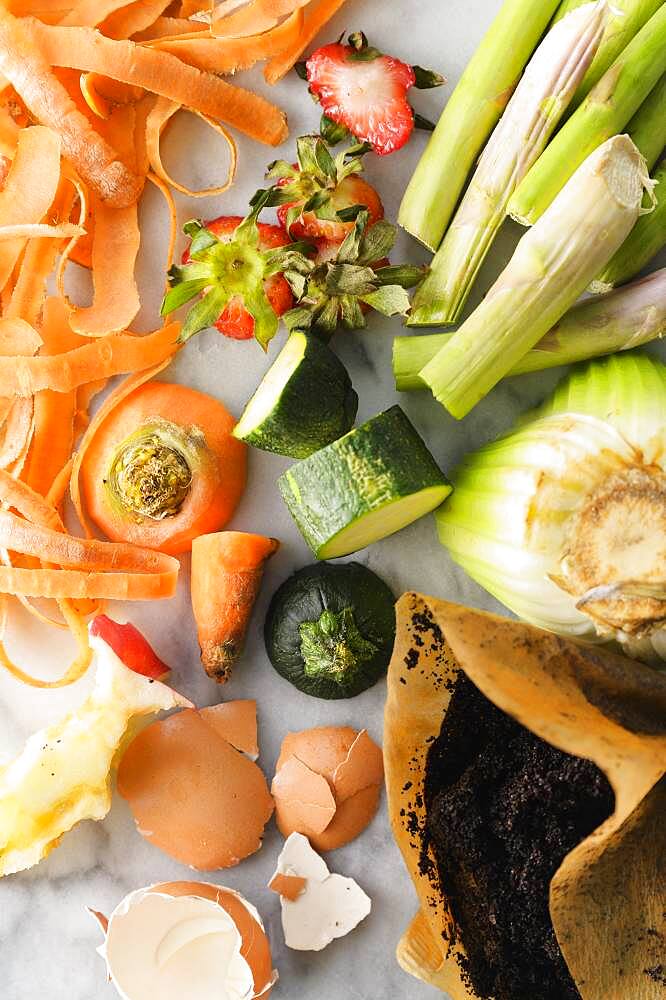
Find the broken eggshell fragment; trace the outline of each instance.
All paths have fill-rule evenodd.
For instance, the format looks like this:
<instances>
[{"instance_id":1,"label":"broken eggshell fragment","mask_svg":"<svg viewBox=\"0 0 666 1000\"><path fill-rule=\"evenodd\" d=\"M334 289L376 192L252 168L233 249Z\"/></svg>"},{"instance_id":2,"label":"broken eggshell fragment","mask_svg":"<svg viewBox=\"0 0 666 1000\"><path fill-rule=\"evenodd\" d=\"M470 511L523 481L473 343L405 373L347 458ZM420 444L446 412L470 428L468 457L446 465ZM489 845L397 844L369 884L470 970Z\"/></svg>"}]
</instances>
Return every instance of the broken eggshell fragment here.
<instances>
[{"instance_id":1,"label":"broken eggshell fragment","mask_svg":"<svg viewBox=\"0 0 666 1000\"><path fill-rule=\"evenodd\" d=\"M283 928L287 947L301 951L320 951L337 938L343 937L356 927L371 912L371 900L353 879L330 873L326 863L312 848L307 838L294 832L288 838L278 859L277 870L268 887L280 893ZM291 890L294 880L304 881L301 891L292 899L284 889L283 879L289 880L286 884Z\"/></svg>"},{"instance_id":2,"label":"broken eggshell fragment","mask_svg":"<svg viewBox=\"0 0 666 1000\"><path fill-rule=\"evenodd\" d=\"M260 848L265 826L273 813L274 805L262 770L242 751L256 749L256 718L253 705L245 706L233 717L231 703L210 708L179 712L164 720L164 725L151 725L142 731L127 748L118 768L118 791L129 803L141 834L172 857L198 870L210 871L233 866Z\"/></svg>"},{"instance_id":3,"label":"broken eggshell fragment","mask_svg":"<svg viewBox=\"0 0 666 1000\"><path fill-rule=\"evenodd\" d=\"M137 890L125 897L108 919L91 910L106 937L98 952L106 959L108 975L123 1000L180 1000L184 997L194 997L198 1000L250 1000L260 997L267 998L277 978L273 969L269 944L258 911L237 892L207 883L178 882L160 884Z\"/></svg>"},{"instance_id":4,"label":"broken eggshell fragment","mask_svg":"<svg viewBox=\"0 0 666 1000\"><path fill-rule=\"evenodd\" d=\"M365 730L358 732L349 727L321 727L287 735L283 742L272 786L278 828L285 838L295 832L306 835L318 851L326 851L338 848L356 838L368 825L377 811L383 783L383 766L381 749L372 741Z\"/></svg>"}]
</instances>

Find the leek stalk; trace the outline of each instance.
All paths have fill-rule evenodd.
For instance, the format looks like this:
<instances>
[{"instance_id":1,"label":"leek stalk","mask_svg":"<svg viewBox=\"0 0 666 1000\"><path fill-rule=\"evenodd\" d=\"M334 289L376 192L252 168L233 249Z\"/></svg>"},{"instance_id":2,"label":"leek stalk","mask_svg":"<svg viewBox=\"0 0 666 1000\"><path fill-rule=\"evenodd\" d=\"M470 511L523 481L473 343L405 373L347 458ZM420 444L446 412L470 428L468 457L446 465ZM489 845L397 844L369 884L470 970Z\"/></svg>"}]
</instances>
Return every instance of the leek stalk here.
<instances>
[{"instance_id":1,"label":"leek stalk","mask_svg":"<svg viewBox=\"0 0 666 1000\"><path fill-rule=\"evenodd\" d=\"M666 516L666 366L655 359L632 352L593 362L567 377L538 411L522 417L511 432L466 457L453 476L454 490L436 514L440 541L469 575L523 619L544 628L589 641L614 639L624 645L629 654L650 660L666 659Z\"/></svg>"},{"instance_id":2,"label":"leek stalk","mask_svg":"<svg viewBox=\"0 0 666 1000\"><path fill-rule=\"evenodd\" d=\"M577 107L592 89L627 45L659 8L664 0L612 0L610 7L610 15L603 38L594 59L581 84L573 100L573 106ZM557 12L555 19L556 24L567 14L581 6L587 0L564 0Z\"/></svg>"},{"instance_id":3,"label":"leek stalk","mask_svg":"<svg viewBox=\"0 0 666 1000\"><path fill-rule=\"evenodd\" d=\"M499 119L523 70L557 8L558 0L505 0L501 10L469 63L443 112L404 195L399 214L399 224L434 252L441 242L469 174L483 145Z\"/></svg>"},{"instance_id":4,"label":"leek stalk","mask_svg":"<svg viewBox=\"0 0 666 1000\"><path fill-rule=\"evenodd\" d=\"M638 217L644 188L650 184L643 159L629 136L615 136L594 151L565 186L539 221L522 237L510 261L481 304L419 374L439 401L456 417L462 419L558 321L606 265L631 231Z\"/></svg>"},{"instance_id":5,"label":"leek stalk","mask_svg":"<svg viewBox=\"0 0 666 1000\"><path fill-rule=\"evenodd\" d=\"M508 213L519 222L530 226L537 221L583 161L605 140L623 130L666 71L666 2L658 10L618 57L603 77L555 137L521 183L509 202Z\"/></svg>"},{"instance_id":6,"label":"leek stalk","mask_svg":"<svg viewBox=\"0 0 666 1000\"><path fill-rule=\"evenodd\" d=\"M654 193L656 204L653 210L640 218L630 234L611 260L591 285L591 290L595 292L604 292L628 281L642 270L666 244L666 160L655 173L656 187Z\"/></svg>"},{"instance_id":7,"label":"leek stalk","mask_svg":"<svg viewBox=\"0 0 666 1000\"><path fill-rule=\"evenodd\" d=\"M585 299L572 308L507 374L511 376L543 370L634 348L666 335L666 267L647 277L605 295ZM449 333L395 337L393 347L393 367L396 389L402 391L426 389L426 385L418 373L455 334Z\"/></svg>"},{"instance_id":8,"label":"leek stalk","mask_svg":"<svg viewBox=\"0 0 666 1000\"><path fill-rule=\"evenodd\" d=\"M645 159L649 170L654 167L666 146L666 74L664 74L627 126L628 133Z\"/></svg>"},{"instance_id":9,"label":"leek stalk","mask_svg":"<svg viewBox=\"0 0 666 1000\"><path fill-rule=\"evenodd\" d=\"M487 145L453 220L432 263L430 272L416 294L408 322L410 326L454 324L459 317L482 263L505 217L509 198L545 148L593 58L602 36L607 17L606 1L588 3L573 12L550 31L531 59L520 82Z\"/></svg>"}]
</instances>

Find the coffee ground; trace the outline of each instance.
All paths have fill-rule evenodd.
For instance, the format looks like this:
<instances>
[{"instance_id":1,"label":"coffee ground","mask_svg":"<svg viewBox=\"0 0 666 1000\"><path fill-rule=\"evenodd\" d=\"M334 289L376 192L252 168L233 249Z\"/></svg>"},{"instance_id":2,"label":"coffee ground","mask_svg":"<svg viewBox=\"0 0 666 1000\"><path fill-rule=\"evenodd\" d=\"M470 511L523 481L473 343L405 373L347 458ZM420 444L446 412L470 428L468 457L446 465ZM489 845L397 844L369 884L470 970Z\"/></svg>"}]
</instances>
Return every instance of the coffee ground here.
<instances>
[{"instance_id":1,"label":"coffee ground","mask_svg":"<svg viewBox=\"0 0 666 1000\"><path fill-rule=\"evenodd\" d=\"M496 707L461 672L441 732L429 751L425 789L427 816L423 857L431 843L436 857L440 887L447 898L467 957L457 954L464 976L479 997L491 1000L579 1000L580 996L559 949L549 913L549 882L565 856L612 813L614 794L605 776L593 763L564 753L543 742Z\"/></svg>"}]
</instances>

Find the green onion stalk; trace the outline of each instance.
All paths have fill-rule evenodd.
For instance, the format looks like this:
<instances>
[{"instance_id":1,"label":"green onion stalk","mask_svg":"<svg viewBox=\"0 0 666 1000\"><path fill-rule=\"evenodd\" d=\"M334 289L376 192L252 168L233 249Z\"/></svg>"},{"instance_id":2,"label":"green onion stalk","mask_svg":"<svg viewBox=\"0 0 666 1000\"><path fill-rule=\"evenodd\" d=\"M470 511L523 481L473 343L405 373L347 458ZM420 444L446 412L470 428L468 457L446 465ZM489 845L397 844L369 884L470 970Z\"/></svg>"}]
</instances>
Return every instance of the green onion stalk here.
<instances>
[{"instance_id":1,"label":"green onion stalk","mask_svg":"<svg viewBox=\"0 0 666 1000\"><path fill-rule=\"evenodd\" d=\"M651 185L642 156L628 136L615 136L596 149L568 182L536 225L523 235L509 263L477 309L419 374L437 398L458 420L465 416L517 363L560 320L621 246L638 219L644 189Z\"/></svg>"},{"instance_id":2,"label":"green onion stalk","mask_svg":"<svg viewBox=\"0 0 666 1000\"><path fill-rule=\"evenodd\" d=\"M666 366L653 358L632 352L595 361L573 372L538 411L523 417L511 432L466 457L453 476L454 490L436 514L440 541L468 574L521 618L543 628L587 641L615 640L631 655L664 666L666 651Z\"/></svg>"},{"instance_id":3,"label":"green onion stalk","mask_svg":"<svg viewBox=\"0 0 666 1000\"><path fill-rule=\"evenodd\" d=\"M505 108L520 76L557 8L559 0L505 0L501 10L470 61L446 106L424 152L403 198L398 219L401 226L434 252L442 240L468 176L484 144Z\"/></svg>"},{"instance_id":4,"label":"green onion stalk","mask_svg":"<svg viewBox=\"0 0 666 1000\"><path fill-rule=\"evenodd\" d=\"M592 292L605 292L629 280L646 266L666 245L666 161L655 173L656 186L654 194L657 203L652 211L642 216L627 239L591 286Z\"/></svg>"},{"instance_id":5,"label":"green onion stalk","mask_svg":"<svg viewBox=\"0 0 666 1000\"><path fill-rule=\"evenodd\" d=\"M453 220L433 261L431 271L415 297L408 325L414 326L451 324L457 322L482 263L505 217L508 202L515 189L545 148L592 60L602 37L608 10L605 0L595 3L587 3L561 21L547 34L530 61L520 82L487 145Z\"/></svg>"},{"instance_id":6,"label":"green onion stalk","mask_svg":"<svg viewBox=\"0 0 666 1000\"><path fill-rule=\"evenodd\" d=\"M598 82L607 70L628 44L660 7L664 0L612 0L609 4L609 17L604 36L595 57L580 86L573 100L573 106L577 107ZM569 13L582 5L587 0L563 0L555 18L555 24Z\"/></svg>"},{"instance_id":7,"label":"green onion stalk","mask_svg":"<svg viewBox=\"0 0 666 1000\"><path fill-rule=\"evenodd\" d=\"M514 219L526 225L532 225L539 219L577 169L596 148L612 136L622 132L666 71L666 2L658 10L632 40L554 138L515 191L509 203L508 212Z\"/></svg>"},{"instance_id":8,"label":"green onion stalk","mask_svg":"<svg viewBox=\"0 0 666 1000\"><path fill-rule=\"evenodd\" d=\"M609 293L588 298L575 305L507 374L513 376L544 370L638 347L666 335L666 267L644 278ZM420 390L428 388L418 373L455 334L449 333L395 337L393 347L393 367L396 389L400 391Z\"/></svg>"}]
</instances>

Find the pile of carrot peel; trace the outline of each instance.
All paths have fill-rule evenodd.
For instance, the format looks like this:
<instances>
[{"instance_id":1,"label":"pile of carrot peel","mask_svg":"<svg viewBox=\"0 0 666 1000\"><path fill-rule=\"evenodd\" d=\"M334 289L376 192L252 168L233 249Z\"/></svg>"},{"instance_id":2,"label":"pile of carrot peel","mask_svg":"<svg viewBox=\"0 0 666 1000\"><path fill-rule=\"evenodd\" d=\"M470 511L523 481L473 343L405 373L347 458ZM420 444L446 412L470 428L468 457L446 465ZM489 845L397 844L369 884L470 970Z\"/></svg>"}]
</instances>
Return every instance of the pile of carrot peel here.
<instances>
[{"instance_id":1,"label":"pile of carrot peel","mask_svg":"<svg viewBox=\"0 0 666 1000\"><path fill-rule=\"evenodd\" d=\"M238 159L231 128L270 146L287 139L286 114L264 97L222 78L263 60L265 81L275 83L290 70L343 0L81 0L3 0L0 11L0 661L19 681L41 687L65 686L84 674L91 657L86 619L107 599L155 599L174 595L179 565L175 558L156 551L94 538L81 505L78 476L82 458L102 420L134 389L163 370L179 350L179 325L173 322L141 336L130 329L142 305L134 274L141 243L138 202L148 180L165 198L172 226L165 268L172 264L176 237L174 190L193 197L221 194L233 184ZM170 176L160 157L161 135L181 109L196 114L220 134L229 147L225 177L214 187L195 191ZM3 643L10 596L43 621L71 629L78 645L77 657L60 679L39 680L12 663ZM68 300L64 278L72 263L90 269L92 302L83 307ZM88 410L94 397L115 376L125 375L91 421ZM84 537L72 534L65 525L64 503L69 493Z\"/></svg>"}]
</instances>

